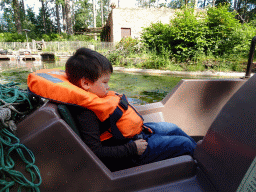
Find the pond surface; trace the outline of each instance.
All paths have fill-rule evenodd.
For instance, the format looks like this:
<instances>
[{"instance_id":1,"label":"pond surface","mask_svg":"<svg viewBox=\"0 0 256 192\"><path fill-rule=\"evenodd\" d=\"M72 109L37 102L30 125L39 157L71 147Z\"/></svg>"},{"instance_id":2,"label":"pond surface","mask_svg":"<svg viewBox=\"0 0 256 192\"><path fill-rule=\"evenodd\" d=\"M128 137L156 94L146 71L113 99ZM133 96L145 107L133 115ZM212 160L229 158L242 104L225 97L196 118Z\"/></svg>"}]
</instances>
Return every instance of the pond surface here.
<instances>
[{"instance_id":1,"label":"pond surface","mask_svg":"<svg viewBox=\"0 0 256 192\"><path fill-rule=\"evenodd\" d=\"M190 79L194 77L176 77L173 75L166 75L162 76L153 75L137 74L114 72L109 83L110 89L115 91L121 94L125 94L129 99L129 101L135 105L138 104L138 105L160 101L175 87L180 80L185 79ZM3 81L12 81L20 83L20 88L25 89L27 88L27 78L28 74L35 71L39 69L46 69L57 68L64 69L65 61L47 62L39 61L41 62L28 61L16 62L4 61L0 61L0 79Z\"/></svg>"}]
</instances>

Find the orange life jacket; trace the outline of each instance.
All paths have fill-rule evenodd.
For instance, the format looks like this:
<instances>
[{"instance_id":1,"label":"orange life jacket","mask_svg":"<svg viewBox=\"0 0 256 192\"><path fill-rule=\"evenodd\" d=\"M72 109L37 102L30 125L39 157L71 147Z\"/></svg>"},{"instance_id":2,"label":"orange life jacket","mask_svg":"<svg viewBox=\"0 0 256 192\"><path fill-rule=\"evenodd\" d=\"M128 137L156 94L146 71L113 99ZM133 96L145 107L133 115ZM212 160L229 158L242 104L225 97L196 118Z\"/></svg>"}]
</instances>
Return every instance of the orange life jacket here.
<instances>
[{"instance_id":1,"label":"orange life jacket","mask_svg":"<svg viewBox=\"0 0 256 192\"><path fill-rule=\"evenodd\" d=\"M28 87L31 92L39 96L53 101L77 105L84 107L94 112L101 122L102 122L110 118L111 128L107 131L103 132L100 136L101 141L107 140L113 136L120 139L127 138L132 138L138 134L140 134L143 128L143 120L142 118L133 107L129 105L125 97L126 96L118 96L114 91L109 91L106 97L101 98L94 94L84 90L74 85L67 80L67 77L64 71L53 69L43 69L29 74L27 81Z\"/></svg>"}]
</instances>

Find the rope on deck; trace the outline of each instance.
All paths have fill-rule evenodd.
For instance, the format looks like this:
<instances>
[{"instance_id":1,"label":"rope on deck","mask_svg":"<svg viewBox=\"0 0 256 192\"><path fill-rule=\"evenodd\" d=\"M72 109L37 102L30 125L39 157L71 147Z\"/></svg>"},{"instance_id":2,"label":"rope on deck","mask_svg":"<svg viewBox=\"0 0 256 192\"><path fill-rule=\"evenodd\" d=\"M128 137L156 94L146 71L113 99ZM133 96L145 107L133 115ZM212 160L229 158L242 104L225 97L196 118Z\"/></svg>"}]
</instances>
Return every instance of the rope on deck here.
<instances>
[{"instance_id":1,"label":"rope on deck","mask_svg":"<svg viewBox=\"0 0 256 192\"><path fill-rule=\"evenodd\" d=\"M0 192L9 192L12 187L17 185L17 191L19 192L25 189L27 191L36 192L40 192L39 186L42 181L39 169L35 164L35 158L31 150L27 149L14 134L17 128L15 122L17 120L28 113L28 111L33 110L33 105L32 105L27 91L22 90L17 87L18 83L12 83L14 82L1 85L0 83ZM26 172L30 175L30 179L26 178L22 172L15 170L15 163L19 162L19 167L21 163L25 165Z\"/></svg>"}]
</instances>

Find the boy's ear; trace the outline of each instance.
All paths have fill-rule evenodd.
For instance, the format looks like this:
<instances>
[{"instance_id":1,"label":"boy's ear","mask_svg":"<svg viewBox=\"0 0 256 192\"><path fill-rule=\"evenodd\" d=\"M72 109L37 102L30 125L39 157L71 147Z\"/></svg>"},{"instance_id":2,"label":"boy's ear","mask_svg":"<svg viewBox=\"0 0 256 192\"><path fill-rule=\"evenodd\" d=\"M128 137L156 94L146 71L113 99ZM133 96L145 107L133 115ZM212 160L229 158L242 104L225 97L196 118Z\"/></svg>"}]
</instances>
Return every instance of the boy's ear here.
<instances>
[{"instance_id":1,"label":"boy's ear","mask_svg":"<svg viewBox=\"0 0 256 192\"><path fill-rule=\"evenodd\" d=\"M88 89L89 91L90 85L90 84L88 80L84 78L83 77L80 81L81 88L82 88L87 91Z\"/></svg>"}]
</instances>

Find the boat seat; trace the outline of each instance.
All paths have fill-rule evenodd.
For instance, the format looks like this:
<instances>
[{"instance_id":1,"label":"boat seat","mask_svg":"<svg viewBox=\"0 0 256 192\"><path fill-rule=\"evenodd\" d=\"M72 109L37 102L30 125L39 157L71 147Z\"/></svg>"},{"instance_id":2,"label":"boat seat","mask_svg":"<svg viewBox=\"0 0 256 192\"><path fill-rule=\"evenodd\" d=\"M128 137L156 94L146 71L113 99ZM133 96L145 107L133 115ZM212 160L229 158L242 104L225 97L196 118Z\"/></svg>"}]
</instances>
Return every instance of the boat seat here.
<instances>
[{"instance_id":1,"label":"boat seat","mask_svg":"<svg viewBox=\"0 0 256 192\"><path fill-rule=\"evenodd\" d=\"M256 76L254 75L234 94L222 109L210 127L202 142L199 142L195 151L194 157L198 162L200 167L210 181L215 187L217 191L224 192L235 192L239 187L243 191L249 191L249 190L241 188L241 183L249 169L251 167L255 167L251 173L254 178L254 190L251 191L256 191L256 158L256 101Z\"/></svg>"},{"instance_id":2,"label":"boat seat","mask_svg":"<svg viewBox=\"0 0 256 192\"><path fill-rule=\"evenodd\" d=\"M191 156L186 155L149 164L130 168L118 171L111 172L90 149L81 139L74 129L71 128L62 118L60 107L53 103L48 102L25 118L24 120L17 124L17 135L22 143L30 149L34 153L37 165L41 173L43 182L40 187L40 191L129 191L138 191L143 189L181 180L190 178L195 176L196 168L196 164L194 160Z\"/></svg>"},{"instance_id":3,"label":"boat seat","mask_svg":"<svg viewBox=\"0 0 256 192\"><path fill-rule=\"evenodd\" d=\"M241 87L229 100L221 110L207 132L203 140L199 141L195 150L194 157L197 163L196 175L193 177L175 182L171 182L166 184L147 189L140 191L166 191L185 192L189 191L212 192L243 192L256 191L256 127L256 74L248 80Z\"/></svg>"}]
</instances>

